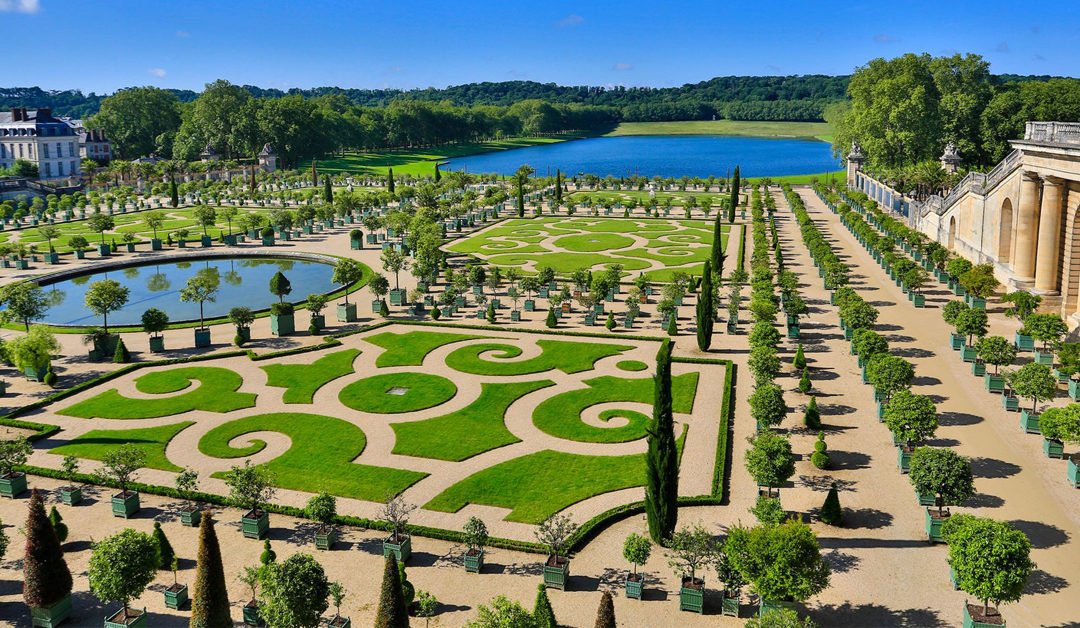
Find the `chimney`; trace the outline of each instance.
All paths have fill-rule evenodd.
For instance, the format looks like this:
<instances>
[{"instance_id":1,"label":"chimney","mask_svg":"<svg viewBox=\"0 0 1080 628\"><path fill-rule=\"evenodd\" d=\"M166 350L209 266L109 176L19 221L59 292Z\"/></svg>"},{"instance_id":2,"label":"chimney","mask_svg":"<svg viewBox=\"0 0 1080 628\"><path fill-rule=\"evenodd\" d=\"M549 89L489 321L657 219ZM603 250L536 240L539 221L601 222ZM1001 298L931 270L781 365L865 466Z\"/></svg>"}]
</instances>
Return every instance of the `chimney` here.
<instances>
[{"instance_id":1,"label":"chimney","mask_svg":"<svg viewBox=\"0 0 1080 628\"><path fill-rule=\"evenodd\" d=\"M16 107L12 107L10 111L12 116L12 122L18 122L22 121L22 116L21 109Z\"/></svg>"},{"instance_id":2,"label":"chimney","mask_svg":"<svg viewBox=\"0 0 1080 628\"><path fill-rule=\"evenodd\" d=\"M37 120L47 119L51 119L51 108L38 108L37 111Z\"/></svg>"}]
</instances>

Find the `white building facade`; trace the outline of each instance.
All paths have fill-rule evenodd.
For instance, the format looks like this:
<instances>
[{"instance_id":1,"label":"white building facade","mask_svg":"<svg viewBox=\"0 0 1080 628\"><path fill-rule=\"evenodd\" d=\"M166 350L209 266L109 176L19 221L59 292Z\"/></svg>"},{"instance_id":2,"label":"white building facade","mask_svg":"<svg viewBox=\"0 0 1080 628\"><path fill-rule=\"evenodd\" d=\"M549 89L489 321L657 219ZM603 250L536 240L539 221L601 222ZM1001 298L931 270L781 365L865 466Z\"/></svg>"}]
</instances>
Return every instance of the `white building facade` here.
<instances>
[{"instance_id":1,"label":"white building facade","mask_svg":"<svg viewBox=\"0 0 1080 628\"><path fill-rule=\"evenodd\" d=\"M18 160L25 160L38 165L39 178L44 180L69 178L81 176L80 138L76 131L66 122L53 116L50 109L29 110L24 108L16 108L6 112L0 112L0 167L9 168Z\"/></svg>"}]
</instances>

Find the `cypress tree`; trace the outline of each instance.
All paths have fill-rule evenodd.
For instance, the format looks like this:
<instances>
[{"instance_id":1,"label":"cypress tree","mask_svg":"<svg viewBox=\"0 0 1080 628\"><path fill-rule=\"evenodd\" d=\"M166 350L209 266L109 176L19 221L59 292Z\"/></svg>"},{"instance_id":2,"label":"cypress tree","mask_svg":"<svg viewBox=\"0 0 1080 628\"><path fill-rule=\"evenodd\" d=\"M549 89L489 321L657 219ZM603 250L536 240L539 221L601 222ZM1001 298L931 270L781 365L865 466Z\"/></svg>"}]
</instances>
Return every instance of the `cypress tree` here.
<instances>
[{"instance_id":1,"label":"cypress tree","mask_svg":"<svg viewBox=\"0 0 1080 628\"><path fill-rule=\"evenodd\" d=\"M535 628L558 628L558 623L546 591L546 586L543 584L538 584L538 592L533 611L533 617Z\"/></svg>"},{"instance_id":2,"label":"cypress tree","mask_svg":"<svg viewBox=\"0 0 1080 628\"><path fill-rule=\"evenodd\" d=\"M170 202L172 207L174 208L178 207L179 202L177 185L174 176L170 176Z\"/></svg>"},{"instance_id":3,"label":"cypress tree","mask_svg":"<svg viewBox=\"0 0 1080 628\"><path fill-rule=\"evenodd\" d=\"M318 184L318 178L316 164L316 160L312 158L311 168L312 184L316 187Z\"/></svg>"},{"instance_id":4,"label":"cypress tree","mask_svg":"<svg viewBox=\"0 0 1080 628\"><path fill-rule=\"evenodd\" d=\"M51 524L57 536L58 540L62 545L65 542L69 532L68 527L63 522L63 518L54 505L50 510L48 517Z\"/></svg>"},{"instance_id":5,"label":"cypress tree","mask_svg":"<svg viewBox=\"0 0 1080 628\"><path fill-rule=\"evenodd\" d=\"M203 513L200 522L199 541L194 588L192 592L190 628L231 628L233 624L230 614L230 608L219 543L216 534L212 513Z\"/></svg>"},{"instance_id":6,"label":"cypress tree","mask_svg":"<svg viewBox=\"0 0 1080 628\"><path fill-rule=\"evenodd\" d=\"M381 301L380 309L379 313L381 317L387 317L391 314L385 300Z\"/></svg>"},{"instance_id":7,"label":"cypress tree","mask_svg":"<svg viewBox=\"0 0 1080 628\"><path fill-rule=\"evenodd\" d=\"M740 167L737 165L734 172L732 183L729 206L728 209L728 222L733 223L735 219L735 213L739 198L739 189L741 184L740 179Z\"/></svg>"},{"instance_id":8,"label":"cypress tree","mask_svg":"<svg viewBox=\"0 0 1080 628\"><path fill-rule=\"evenodd\" d=\"M697 304L697 343L700 351L707 351L711 345L716 310L714 301L711 262L706 260L703 273L701 287Z\"/></svg>"},{"instance_id":9,"label":"cypress tree","mask_svg":"<svg viewBox=\"0 0 1080 628\"><path fill-rule=\"evenodd\" d=\"M601 600L594 628L616 628L615 612L613 604L613 599L609 591L604 590Z\"/></svg>"},{"instance_id":10,"label":"cypress tree","mask_svg":"<svg viewBox=\"0 0 1080 628\"><path fill-rule=\"evenodd\" d=\"M800 370L805 369L807 365L802 344L800 342L797 347L797 351L793 359L792 363L795 368Z\"/></svg>"},{"instance_id":11,"label":"cypress tree","mask_svg":"<svg viewBox=\"0 0 1080 628\"><path fill-rule=\"evenodd\" d=\"M831 487L820 511L819 516L820 520L828 525L837 526L842 525L842 509L839 501L837 485L834 481Z\"/></svg>"},{"instance_id":12,"label":"cypress tree","mask_svg":"<svg viewBox=\"0 0 1080 628\"><path fill-rule=\"evenodd\" d=\"M561 170L557 169L555 185L555 200L557 204L561 205L563 199L562 194L562 181Z\"/></svg>"},{"instance_id":13,"label":"cypress tree","mask_svg":"<svg viewBox=\"0 0 1080 628\"><path fill-rule=\"evenodd\" d=\"M409 624L408 614L404 601L397 563L393 555L386 556L378 610L374 628L407 628Z\"/></svg>"},{"instance_id":14,"label":"cypress tree","mask_svg":"<svg viewBox=\"0 0 1080 628\"><path fill-rule=\"evenodd\" d=\"M646 496L645 505L650 534L655 543L667 543L674 532L677 519L678 472L677 451L673 420L671 393L670 343L665 343L658 353L656 375L654 379L654 400L653 417L647 430L648 440L648 450L646 460Z\"/></svg>"},{"instance_id":15,"label":"cypress tree","mask_svg":"<svg viewBox=\"0 0 1080 628\"><path fill-rule=\"evenodd\" d=\"M155 522L152 537L156 547L156 564L158 569L170 570L175 553L161 526L160 522Z\"/></svg>"},{"instance_id":16,"label":"cypress tree","mask_svg":"<svg viewBox=\"0 0 1080 628\"><path fill-rule=\"evenodd\" d=\"M547 328L555 328L557 325L557 320L553 308L549 308L545 323Z\"/></svg>"},{"instance_id":17,"label":"cypress tree","mask_svg":"<svg viewBox=\"0 0 1080 628\"><path fill-rule=\"evenodd\" d=\"M725 257L722 240L722 234L721 213L717 212L714 222L714 227L713 240L710 255L710 260L713 272L719 280L722 276Z\"/></svg>"},{"instance_id":18,"label":"cypress tree","mask_svg":"<svg viewBox=\"0 0 1080 628\"><path fill-rule=\"evenodd\" d=\"M23 596L25 603L32 608L41 608L51 606L71 593L72 585L72 577L63 555L60 542L53 526L46 515L43 499L37 489L33 489L29 503L28 514L25 528L26 544L24 559Z\"/></svg>"},{"instance_id":19,"label":"cypress tree","mask_svg":"<svg viewBox=\"0 0 1080 628\"><path fill-rule=\"evenodd\" d=\"M517 182L516 200L518 215L519 218L524 217L524 181L522 177L518 177Z\"/></svg>"},{"instance_id":20,"label":"cypress tree","mask_svg":"<svg viewBox=\"0 0 1080 628\"><path fill-rule=\"evenodd\" d=\"M440 182L441 178L441 174L440 170L439 165L437 162L434 167L434 182L436 183Z\"/></svg>"},{"instance_id":21,"label":"cypress tree","mask_svg":"<svg viewBox=\"0 0 1080 628\"><path fill-rule=\"evenodd\" d=\"M820 413L816 401L816 397L811 397L810 401L804 414L804 423L806 427L813 429L820 428L821 424L820 419Z\"/></svg>"},{"instance_id":22,"label":"cypress tree","mask_svg":"<svg viewBox=\"0 0 1080 628\"><path fill-rule=\"evenodd\" d=\"M812 384L808 373L808 369L804 366L800 380L798 386L799 391L805 394L809 392L812 388Z\"/></svg>"},{"instance_id":23,"label":"cypress tree","mask_svg":"<svg viewBox=\"0 0 1080 628\"><path fill-rule=\"evenodd\" d=\"M327 204L331 204L333 200L332 182L329 174L325 174L323 178L324 186L323 194L324 200Z\"/></svg>"},{"instance_id":24,"label":"cypress tree","mask_svg":"<svg viewBox=\"0 0 1080 628\"><path fill-rule=\"evenodd\" d=\"M394 176L392 167L388 167L387 184L387 191L391 194L395 194L395 187Z\"/></svg>"}]
</instances>

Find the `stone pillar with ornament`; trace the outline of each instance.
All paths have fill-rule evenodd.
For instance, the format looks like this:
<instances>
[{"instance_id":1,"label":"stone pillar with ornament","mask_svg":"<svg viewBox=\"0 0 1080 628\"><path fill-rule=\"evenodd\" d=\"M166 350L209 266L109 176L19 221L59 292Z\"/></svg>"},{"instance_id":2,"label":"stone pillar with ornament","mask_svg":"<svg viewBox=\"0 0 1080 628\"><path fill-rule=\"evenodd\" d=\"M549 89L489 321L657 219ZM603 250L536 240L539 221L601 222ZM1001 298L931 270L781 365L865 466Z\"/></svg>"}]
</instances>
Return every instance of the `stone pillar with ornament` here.
<instances>
[{"instance_id":1,"label":"stone pillar with ornament","mask_svg":"<svg viewBox=\"0 0 1080 628\"><path fill-rule=\"evenodd\" d=\"M865 157L858 143L853 141L851 149L847 156L847 174L846 183L849 189L857 187L857 175L861 170L862 166L865 161Z\"/></svg>"},{"instance_id":2,"label":"stone pillar with ornament","mask_svg":"<svg viewBox=\"0 0 1080 628\"><path fill-rule=\"evenodd\" d=\"M958 171L961 159L956 146L952 141L948 142L940 159L940 163L943 170L950 174L954 174Z\"/></svg>"}]
</instances>

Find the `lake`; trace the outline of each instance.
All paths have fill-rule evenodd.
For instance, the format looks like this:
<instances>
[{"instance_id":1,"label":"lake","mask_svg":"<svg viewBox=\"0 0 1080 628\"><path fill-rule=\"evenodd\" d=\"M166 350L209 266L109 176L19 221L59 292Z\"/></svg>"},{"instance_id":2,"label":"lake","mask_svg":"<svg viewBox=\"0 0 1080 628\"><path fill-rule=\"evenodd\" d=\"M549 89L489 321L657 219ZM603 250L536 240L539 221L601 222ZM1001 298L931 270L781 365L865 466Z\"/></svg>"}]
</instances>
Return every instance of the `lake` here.
<instances>
[{"instance_id":1,"label":"lake","mask_svg":"<svg viewBox=\"0 0 1080 628\"><path fill-rule=\"evenodd\" d=\"M136 266L79 276L44 286L45 293L58 302L49 309L43 322L59 325L101 325L102 319L89 311L84 304L86 291L93 282L104 279L114 279L130 289L129 301L124 308L109 314L109 325L141 325L141 315L147 308L154 307L168 313L171 322L199 319L199 304L180 301L179 294L189 278L205 268L215 268L220 279L220 289L215 302L204 303L204 315L206 319L225 316L232 307L246 306L255 311L267 308L278 299L269 292L269 279L278 271L282 271L291 283L293 290L285 299L294 302L305 300L310 293L329 293L338 287L331 280L334 266L324 263L283 258L240 257L233 259L207 259Z\"/></svg>"},{"instance_id":2,"label":"lake","mask_svg":"<svg viewBox=\"0 0 1080 628\"><path fill-rule=\"evenodd\" d=\"M591 138L475 155L452 159L444 169L510 175L522 164L529 164L541 176L554 175L556 168L569 175L588 173L603 177L636 175L668 177L728 177L738 163L742 177L776 176L810 174L840 169L839 163L832 155L830 144L822 141L802 139L729 136L620 136Z\"/></svg>"}]
</instances>

